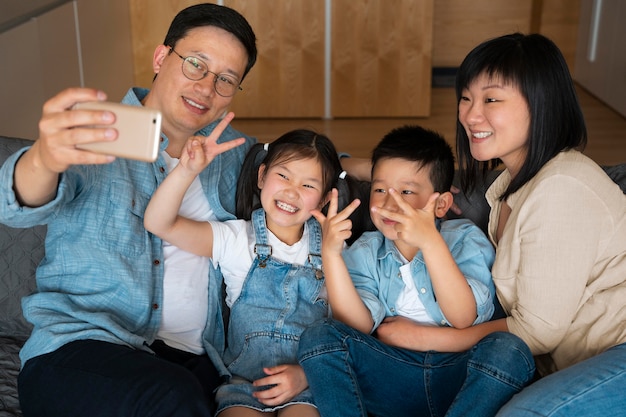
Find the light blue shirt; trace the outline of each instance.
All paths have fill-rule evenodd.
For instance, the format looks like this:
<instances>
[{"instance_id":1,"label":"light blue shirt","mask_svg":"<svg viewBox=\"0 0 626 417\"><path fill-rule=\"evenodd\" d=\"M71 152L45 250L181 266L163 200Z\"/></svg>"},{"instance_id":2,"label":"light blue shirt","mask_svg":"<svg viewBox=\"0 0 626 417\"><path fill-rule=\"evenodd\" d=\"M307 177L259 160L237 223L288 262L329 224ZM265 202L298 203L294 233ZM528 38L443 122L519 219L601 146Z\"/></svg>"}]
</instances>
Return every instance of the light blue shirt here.
<instances>
[{"instance_id":1,"label":"light blue shirt","mask_svg":"<svg viewBox=\"0 0 626 417\"><path fill-rule=\"evenodd\" d=\"M371 313L374 323L372 331L376 329L386 316L398 316L396 304L405 285L399 269L405 262L392 240L385 238L381 232L375 231L365 233L349 247L344 250L343 255L352 280L362 299ZM494 312L495 289L490 272L495 256L494 248L481 230L468 219L437 221L437 226L452 255L471 288L475 298L477 307L477 317L474 324L490 320ZM442 326L450 325L437 303L428 271L420 250L410 262L410 271L421 301L430 317Z\"/></svg>"},{"instance_id":2,"label":"light blue shirt","mask_svg":"<svg viewBox=\"0 0 626 417\"><path fill-rule=\"evenodd\" d=\"M145 349L153 342L160 327L164 269L162 240L143 229L143 216L150 197L167 175L167 166L161 155L154 164L118 158L112 164L73 166L62 174L55 199L44 206L33 208L23 207L18 203L13 188L14 168L24 149L9 158L0 170L0 222L13 227L27 227L47 223L46 253L36 272L38 292L23 299L22 306L26 319L34 325L33 331L20 354L23 365L30 358L53 351L73 340L94 339ZM234 219L236 185L245 155L255 141L228 126L220 138L219 143L244 136L247 143L216 157L200 175L202 186L211 208L219 220ZM221 275L212 269L209 274L209 310L203 337L204 349L223 375L228 373L221 360L225 342L221 308ZM139 106L148 91L144 89L130 89L122 102ZM198 131L200 135L209 135L216 122ZM168 139L162 134L161 152L168 146Z\"/></svg>"}]
</instances>

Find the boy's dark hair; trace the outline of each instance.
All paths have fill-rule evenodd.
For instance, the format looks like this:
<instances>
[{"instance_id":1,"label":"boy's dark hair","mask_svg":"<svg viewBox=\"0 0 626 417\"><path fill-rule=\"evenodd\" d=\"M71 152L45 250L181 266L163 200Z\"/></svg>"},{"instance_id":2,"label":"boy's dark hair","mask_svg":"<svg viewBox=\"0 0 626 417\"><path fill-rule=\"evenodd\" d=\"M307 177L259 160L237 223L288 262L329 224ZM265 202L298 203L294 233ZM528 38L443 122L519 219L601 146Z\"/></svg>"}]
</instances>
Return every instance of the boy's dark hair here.
<instances>
[{"instance_id":1,"label":"boy's dark hair","mask_svg":"<svg viewBox=\"0 0 626 417\"><path fill-rule=\"evenodd\" d=\"M210 3L203 3L188 7L180 11L173 19L163 42L163 44L175 48L178 41L186 36L189 31L199 27L214 26L222 29L232 34L239 40L246 50L248 57L248 61L241 82L256 62L257 56L256 37L251 27L245 18L238 12L228 7Z\"/></svg>"},{"instance_id":2,"label":"boy's dark hair","mask_svg":"<svg viewBox=\"0 0 626 417\"><path fill-rule=\"evenodd\" d=\"M334 145L328 137L310 130L301 129L288 132L269 144L267 152L263 151L265 144L257 143L249 150L244 161L238 182L236 200L236 214L237 218L249 220L253 211L261 206L260 199L260 190L257 183L259 165L264 164L268 168L276 164L293 160L313 158L320 162L322 169L322 176L323 184L322 195L325 196L333 187L337 187L337 181L342 170L338 155Z\"/></svg>"},{"instance_id":3,"label":"boy's dark hair","mask_svg":"<svg viewBox=\"0 0 626 417\"><path fill-rule=\"evenodd\" d=\"M513 33L483 42L471 51L463 61L457 73L456 86L457 103L460 101L463 91L477 78L483 74L499 78L504 82L517 87L526 101L530 115L530 122L527 143L527 156L519 172L499 198L504 199L533 178L543 165L563 150L575 148L583 149L587 141L587 133L583 115L566 61L558 48L550 39L538 34L524 35L520 33ZM470 153L469 140L465 130L457 118L457 137L456 141L461 183L464 192L468 194L476 188L478 179L500 164L501 160L481 161L475 160Z\"/></svg>"},{"instance_id":4,"label":"boy's dark hair","mask_svg":"<svg viewBox=\"0 0 626 417\"><path fill-rule=\"evenodd\" d=\"M395 129L387 133L372 152L372 172L381 159L397 158L418 163L420 168L425 167L430 168L430 179L435 191L441 193L450 191L454 177L454 155L451 147L439 133L416 125L406 125Z\"/></svg>"}]
</instances>

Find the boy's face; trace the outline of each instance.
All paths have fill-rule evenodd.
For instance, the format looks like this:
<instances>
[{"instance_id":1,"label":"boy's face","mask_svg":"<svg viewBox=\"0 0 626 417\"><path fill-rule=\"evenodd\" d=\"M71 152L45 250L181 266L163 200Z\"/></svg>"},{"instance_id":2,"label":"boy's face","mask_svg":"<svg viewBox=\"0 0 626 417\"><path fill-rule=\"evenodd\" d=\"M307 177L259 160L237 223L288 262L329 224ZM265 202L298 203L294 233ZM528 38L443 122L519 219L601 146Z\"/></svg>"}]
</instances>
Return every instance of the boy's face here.
<instances>
[{"instance_id":1,"label":"boy's face","mask_svg":"<svg viewBox=\"0 0 626 417\"><path fill-rule=\"evenodd\" d=\"M395 222L371 211L371 207L381 207L396 212L400 209L389 192L390 187L395 189L410 206L415 209L423 208L434 191L429 175L431 170L429 166L420 168L418 163L400 158L386 158L378 161L372 172L372 179L370 195L370 214L374 225L387 238L394 241L398 238L395 228Z\"/></svg>"}]
</instances>

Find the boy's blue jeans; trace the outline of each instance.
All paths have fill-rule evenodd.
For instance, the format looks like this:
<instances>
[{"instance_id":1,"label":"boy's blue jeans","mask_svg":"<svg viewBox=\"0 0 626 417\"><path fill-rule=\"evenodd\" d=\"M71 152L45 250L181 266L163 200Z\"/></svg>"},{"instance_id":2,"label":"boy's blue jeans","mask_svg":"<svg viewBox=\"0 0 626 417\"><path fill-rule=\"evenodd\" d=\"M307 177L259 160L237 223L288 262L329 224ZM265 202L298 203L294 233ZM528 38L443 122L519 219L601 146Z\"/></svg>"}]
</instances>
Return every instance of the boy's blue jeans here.
<instances>
[{"instance_id":1,"label":"boy's blue jeans","mask_svg":"<svg viewBox=\"0 0 626 417\"><path fill-rule=\"evenodd\" d=\"M530 351L523 341L510 333L498 332L485 337L470 351L458 353L418 352L388 346L372 336L360 332L338 321L327 319L306 330L300 338L299 360L304 369L317 406L322 417L339 416L343 417L392 416L493 416L504 403L531 381L535 371L534 362Z\"/></svg>"},{"instance_id":2,"label":"boy's blue jeans","mask_svg":"<svg viewBox=\"0 0 626 417\"><path fill-rule=\"evenodd\" d=\"M501 410L497 415L504 417L568 417L572 416L601 417L624 415L626 411L626 396L624 392L626 385L626 342L612 348L598 355L541 379L531 385L515 396Z\"/></svg>"}]
</instances>

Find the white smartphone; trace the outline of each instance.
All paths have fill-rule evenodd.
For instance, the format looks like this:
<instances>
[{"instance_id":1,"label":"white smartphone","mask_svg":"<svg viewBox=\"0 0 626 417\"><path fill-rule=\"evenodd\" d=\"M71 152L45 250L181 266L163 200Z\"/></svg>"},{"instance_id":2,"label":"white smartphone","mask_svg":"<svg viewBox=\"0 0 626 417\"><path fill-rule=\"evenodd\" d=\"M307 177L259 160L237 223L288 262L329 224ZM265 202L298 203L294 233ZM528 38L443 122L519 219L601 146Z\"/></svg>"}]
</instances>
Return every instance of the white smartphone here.
<instances>
[{"instance_id":1,"label":"white smartphone","mask_svg":"<svg viewBox=\"0 0 626 417\"><path fill-rule=\"evenodd\" d=\"M106 110L115 113L116 121L111 125L99 125L93 127L112 127L118 130L118 138L114 141L93 142L76 145L78 148L91 151L119 157L149 162L154 162L158 155L162 117L160 111L149 108L110 102L82 102L74 105L74 109Z\"/></svg>"}]
</instances>

